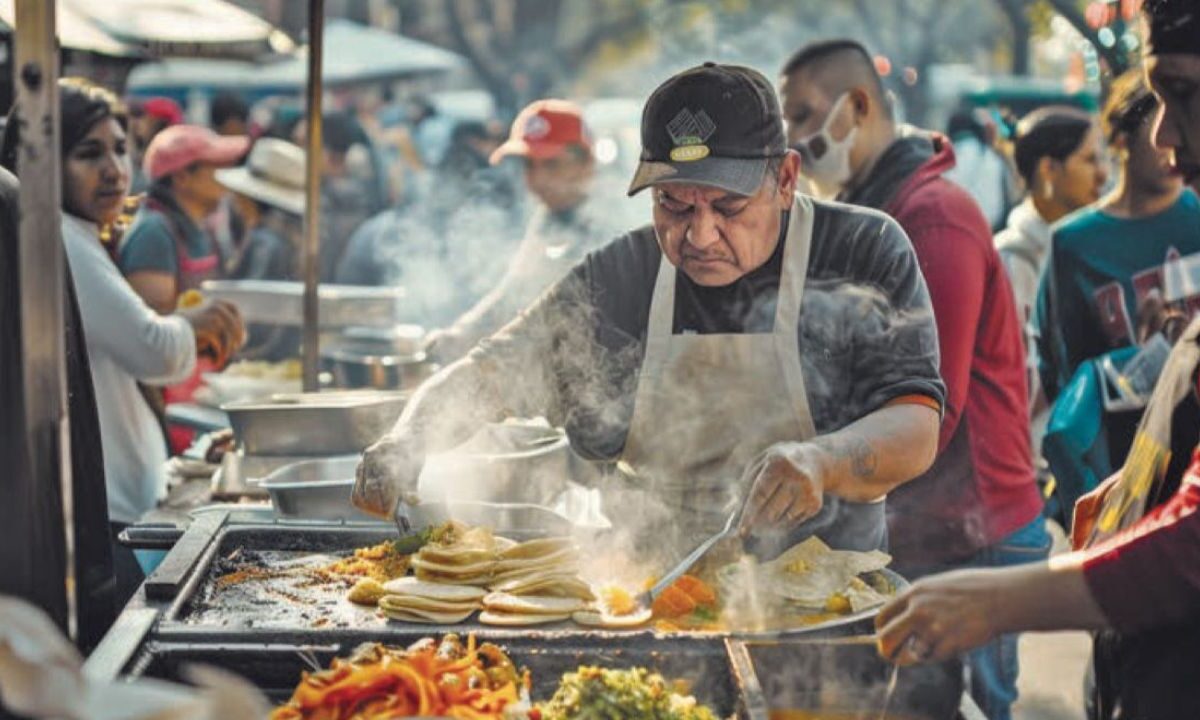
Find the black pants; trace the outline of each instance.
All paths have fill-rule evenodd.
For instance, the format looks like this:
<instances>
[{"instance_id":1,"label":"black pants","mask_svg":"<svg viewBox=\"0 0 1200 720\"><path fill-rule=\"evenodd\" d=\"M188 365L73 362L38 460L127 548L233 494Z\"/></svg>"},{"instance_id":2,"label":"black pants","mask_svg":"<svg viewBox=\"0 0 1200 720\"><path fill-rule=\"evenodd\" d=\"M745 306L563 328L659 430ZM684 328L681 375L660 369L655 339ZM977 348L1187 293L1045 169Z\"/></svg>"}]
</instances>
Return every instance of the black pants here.
<instances>
[{"instance_id":1,"label":"black pants","mask_svg":"<svg viewBox=\"0 0 1200 720\"><path fill-rule=\"evenodd\" d=\"M121 531L129 525L124 523L110 522L110 538L112 549L113 564L116 578L116 607L121 610L136 592L145 577L132 549L124 546L117 539Z\"/></svg>"}]
</instances>

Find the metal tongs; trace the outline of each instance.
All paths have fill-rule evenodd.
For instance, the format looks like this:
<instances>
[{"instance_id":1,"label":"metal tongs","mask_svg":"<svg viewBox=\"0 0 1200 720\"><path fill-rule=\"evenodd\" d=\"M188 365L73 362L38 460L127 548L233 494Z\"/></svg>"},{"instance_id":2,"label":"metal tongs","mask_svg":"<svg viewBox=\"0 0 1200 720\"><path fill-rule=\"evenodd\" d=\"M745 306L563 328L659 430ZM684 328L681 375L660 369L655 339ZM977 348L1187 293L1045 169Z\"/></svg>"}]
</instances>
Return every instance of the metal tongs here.
<instances>
[{"instance_id":1,"label":"metal tongs","mask_svg":"<svg viewBox=\"0 0 1200 720\"><path fill-rule=\"evenodd\" d=\"M698 546L648 590L642 593L637 597L637 601L644 607L650 607L662 592L690 570L713 546L737 532L737 523L743 507L739 506L729 515L722 530L701 542Z\"/></svg>"}]
</instances>

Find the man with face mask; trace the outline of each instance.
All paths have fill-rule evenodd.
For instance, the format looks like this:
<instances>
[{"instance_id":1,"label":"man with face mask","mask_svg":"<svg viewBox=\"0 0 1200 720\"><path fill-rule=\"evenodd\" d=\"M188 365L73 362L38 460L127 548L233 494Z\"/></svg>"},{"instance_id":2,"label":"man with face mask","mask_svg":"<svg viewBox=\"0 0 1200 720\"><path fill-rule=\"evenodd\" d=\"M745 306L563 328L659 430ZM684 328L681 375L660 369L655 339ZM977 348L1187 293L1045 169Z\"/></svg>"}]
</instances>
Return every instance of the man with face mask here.
<instances>
[{"instance_id":1,"label":"man with face mask","mask_svg":"<svg viewBox=\"0 0 1200 720\"><path fill-rule=\"evenodd\" d=\"M796 52L783 67L781 88L789 141L802 157L801 170L820 195L881 210L894 217L910 236L929 289L937 321L942 375L948 390L937 461L926 474L888 495L889 545L899 572L913 578L958 567L1011 565L1044 558L1051 544L1041 516L1042 502L1035 480L1030 443L1028 396L1021 324L1014 307L1012 289L993 243L988 223L969 193L941 177L955 164L952 146L946 138L898 126L872 59L862 45L843 39L812 44ZM973 694L991 718L1005 718L1016 695L1016 636L1009 636L971 655Z\"/></svg>"},{"instance_id":2,"label":"man with face mask","mask_svg":"<svg viewBox=\"0 0 1200 720\"><path fill-rule=\"evenodd\" d=\"M639 553L628 555L648 572L663 571L742 508L741 529L768 555L814 533L833 546L865 551L886 543L882 497L927 468L935 452L942 385L936 370L936 334L927 294L910 245L895 222L880 213L817 201L795 192L800 158L786 147L778 99L767 78L748 68L707 63L669 78L647 101L642 120L642 160L629 192L652 191L653 224L628 232L592 253L505 328L421 386L389 435L367 450L360 466L353 501L373 513L387 515L413 498L426 455L459 444L486 422L541 413L568 430L574 450L613 467L604 487L605 511Z\"/></svg>"}]
</instances>

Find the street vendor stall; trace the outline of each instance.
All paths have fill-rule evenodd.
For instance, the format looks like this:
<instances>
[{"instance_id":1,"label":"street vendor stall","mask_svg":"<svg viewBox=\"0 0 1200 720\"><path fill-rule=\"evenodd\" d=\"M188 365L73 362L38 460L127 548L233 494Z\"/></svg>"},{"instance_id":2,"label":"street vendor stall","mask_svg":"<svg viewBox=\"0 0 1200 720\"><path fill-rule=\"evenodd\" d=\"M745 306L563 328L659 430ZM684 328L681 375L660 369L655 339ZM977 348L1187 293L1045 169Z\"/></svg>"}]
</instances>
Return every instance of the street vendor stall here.
<instances>
[{"instance_id":1,"label":"street vendor stall","mask_svg":"<svg viewBox=\"0 0 1200 720\"><path fill-rule=\"evenodd\" d=\"M591 718L599 711L618 717L787 719L873 716L934 719L973 718L958 660L899 671L878 657L871 629L877 607L908 583L887 568L886 553L832 550L814 536L771 558L754 558L725 531L702 548L711 552L657 583L624 547L618 530L569 504L449 499L421 503L397 515L396 524L350 514L322 513L351 499L347 477L357 452L392 425L408 396L375 392L350 397L319 392L322 316L339 308L337 293L318 289L318 241L323 35L323 1L311 0L307 92L308 118L303 286L286 288L303 329L302 394L225 406L244 450L252 455L301 460L272 472L273 512L217 508L197 515L146 580L86 665L91 682L127 677L187 681L186 666L202 662L242 676L277 705L272 718L349 717ZM66 557L66 593L73 590L71 464L66 460L61 293L63 259L55 225L58 185L51 59L54 3L20 2L22 31L43 33L24 46L32 58L22 69L29 107L44 111L49 138L25 138L22 241L23 376L30 483L60 489L63 535L55 540L55 555ZM522 453L553 461L565 444L558 430L534 434ZM383 328L394 328L395 297L357 298L383 303ZM320 513L300 505L332 490ZM69 595L61 605L68 630L74 605Z\"/></svg>"}]
</instances>

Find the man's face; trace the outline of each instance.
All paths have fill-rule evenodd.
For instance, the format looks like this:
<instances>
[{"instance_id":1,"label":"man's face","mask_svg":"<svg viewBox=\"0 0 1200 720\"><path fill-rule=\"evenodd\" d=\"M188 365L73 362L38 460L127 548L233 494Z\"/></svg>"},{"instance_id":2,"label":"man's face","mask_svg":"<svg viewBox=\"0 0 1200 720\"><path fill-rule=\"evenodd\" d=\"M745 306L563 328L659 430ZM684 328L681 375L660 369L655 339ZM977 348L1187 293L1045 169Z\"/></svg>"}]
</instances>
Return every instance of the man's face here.
<instances>
[{"instance_id":1,"label":"man's face","mask_svg":"<svg viewBox=\"0 0 1200 720\"><path fill-rule=\"evenodd\" d=\"M791 206L799 162L799 156L793 152L785 157L777 179L768 174L755 195L749 197L706 186L681 183L661 183L653 188L653 220L658 241L667 260L687 274L698 285L714 287L729 285L765 263L776 248L780 232L781 212Z\"/></svg>"},{"instance_id":2,"label":"man's face","mask_svg":"<svg viewBox=\"0 0 1200 720\"><path fill-rule=\"evenodd\" d=\"M571 151L565 151L552 158L525 158L525 181L529 191L533 194L552 211L563 211L575 206L586 196L593 173L594 166L590 158L581 156Z\"/></svg>"},{"instance_id":3,"label":"man's face","mask_svg":"<svg viewBox=\"0 0 1200 720\"><path fill-rule=\"evenodd\" d=\"M1170 151L1172 171L1180 175L1189 184L1200 182L1200 55L1190 54L1149 55L1146 59L1146 69L1148 81L1161 103L1156 121L1154 141L1157 146Z\"/></svg>"},{"instance_id":4,"label":"man's face","mask_svg":"<svg viewBox=\"0 0 1200 720\"><path fill-rule=\"evenodd\" d=\"M1132 184L1149 192L1165 194L1179 189L1179 176L1173 172L1170 152L1155 146L1153 139L1154 131L1154 115L1146 117L1132 132L1125 135L1123 140L1127 154L1125 159L1127 176Z\"/></svg>"}]
</instances>

